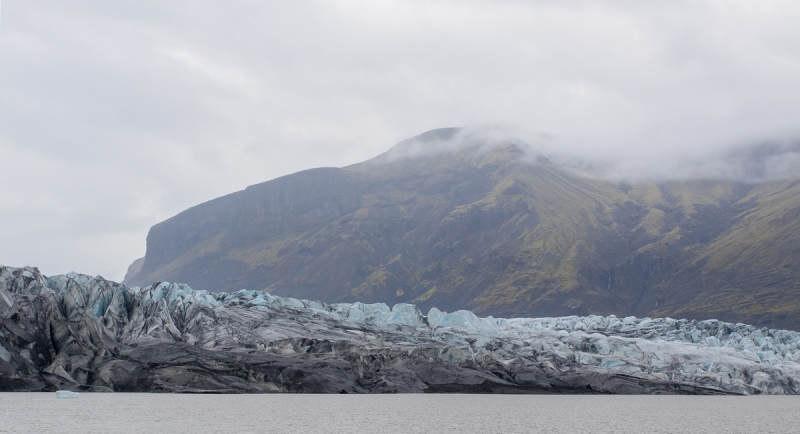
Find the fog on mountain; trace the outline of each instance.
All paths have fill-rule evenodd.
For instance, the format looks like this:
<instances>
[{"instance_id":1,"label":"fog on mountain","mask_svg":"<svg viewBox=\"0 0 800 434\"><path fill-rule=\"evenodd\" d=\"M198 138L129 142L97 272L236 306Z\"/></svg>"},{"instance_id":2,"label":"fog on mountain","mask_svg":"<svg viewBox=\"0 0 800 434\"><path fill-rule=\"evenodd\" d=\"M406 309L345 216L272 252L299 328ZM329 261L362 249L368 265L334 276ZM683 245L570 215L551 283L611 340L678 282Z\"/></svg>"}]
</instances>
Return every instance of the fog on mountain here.
<instances>
[{"instance_id":1,"label":"fog on mountain","mask_svg":"<svg viewBox=\"0 0 800 434\"><path fill-rule=\"evenodd\" d=\"M800 255L796 255L800 221L797 217L800 183L772 171L778 160L790 164L797 147L764 146L736 152L721 162L742 178L691 178L669 181L636 180L625 182L585 176L523 141L500 133L451 128L431 131L404 141L374 159L342 168L311 169L272 180L191 208L153 227L147 238L147 255L132 266L124 282L143 286L155 281L183 282L209 291L262 290L278 295L334 302L414 303L425 309L435 306L447 310L470 309L481 315L529 317L598 314L708 318L790 329L800 327L800 295L791 290L800 284Z\"/></svg>"}]
</instances>

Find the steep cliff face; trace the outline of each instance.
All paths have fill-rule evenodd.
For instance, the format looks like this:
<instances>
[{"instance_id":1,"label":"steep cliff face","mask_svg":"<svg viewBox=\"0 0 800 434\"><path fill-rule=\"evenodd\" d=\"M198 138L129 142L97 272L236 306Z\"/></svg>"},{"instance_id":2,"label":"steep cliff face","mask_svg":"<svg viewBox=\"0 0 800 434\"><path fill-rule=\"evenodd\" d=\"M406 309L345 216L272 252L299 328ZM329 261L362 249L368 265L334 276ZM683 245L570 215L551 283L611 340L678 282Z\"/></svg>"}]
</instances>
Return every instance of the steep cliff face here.
<instances>
[{"instance_id":1,"label":"steep cliff face","mask_svg":"<svg viewBox=\"0 0 800 434\"><path fill-rule=\"evenodd\" d=\"M748 184L724 181L682 181L629 185L582 178L533 155L522 142L478 141L460 136L457 129L436 130L403 142L377 158L353 166L309 170L266 182L197 206L151 228L142 270L125 283L139 285L163 280L187 282L194 287L212 290L259 289L282 295L329 301L413 302L425 309L435 305L445 309L472 309L479 313L506 316L551 316L577 314L668 315L719 319L795 329L800 327L800 278L799 226L800 186L794 181Z\"/></svg>"},{"instance_id":2,"label":"steep cliff face","mask_svg":"<svg viewBox=\"0 0 800 434\"><path fill-rule=\"evenodd\" d=\"M249 187L243 191L222 197L192 208L175 217L153 227L147 239L148 251L141 270L132 282L144 283L149 280L163 280L167 276L179 277L188 282L209 288L216 287L227 289L252 283L249 274L265 274L265 268L273 268L277 264L264 259L285 256L285 251L277 251L298 236L359 209L362 198L358 190L358 175L334 168L321 168L302 172L265 183ZM282 265L294 268L290 261ZM257 287L262 288L265 283L259 282Z\"/></svg>"}]
</instances>

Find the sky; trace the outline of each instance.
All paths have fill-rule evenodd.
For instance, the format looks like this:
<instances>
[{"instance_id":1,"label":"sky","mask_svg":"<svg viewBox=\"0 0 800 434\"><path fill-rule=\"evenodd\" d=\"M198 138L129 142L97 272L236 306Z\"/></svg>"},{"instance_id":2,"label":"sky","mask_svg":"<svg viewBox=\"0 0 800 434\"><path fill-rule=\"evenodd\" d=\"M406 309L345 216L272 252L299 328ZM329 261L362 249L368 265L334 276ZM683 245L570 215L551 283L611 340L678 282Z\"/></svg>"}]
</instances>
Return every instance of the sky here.
<instances>
[{"instance_id":1,"label":"sky","mask_svg":"<svg viewBox=\"0 0 800 434\"><path fill-rule=\"evenodd\" d=\"M401 140L438 127L472 126L512 131L548 154L590 163L605 176L620 178L702 176L705 169L716 176L737 176L737 170L719 161L750 161L747 146L762 145L777 149L768 165L788 174L800 166L796 144L800 134L800 1L745 0L644 2L640 1L386 0L352 1L156 0L4 0L0 7L0 265L37 265L46 275L75 271L121 280L129 263L144 255L149 227L189 207L260 182L308 168L354 164L380 154Z\"/></svg>"}]
</instances>

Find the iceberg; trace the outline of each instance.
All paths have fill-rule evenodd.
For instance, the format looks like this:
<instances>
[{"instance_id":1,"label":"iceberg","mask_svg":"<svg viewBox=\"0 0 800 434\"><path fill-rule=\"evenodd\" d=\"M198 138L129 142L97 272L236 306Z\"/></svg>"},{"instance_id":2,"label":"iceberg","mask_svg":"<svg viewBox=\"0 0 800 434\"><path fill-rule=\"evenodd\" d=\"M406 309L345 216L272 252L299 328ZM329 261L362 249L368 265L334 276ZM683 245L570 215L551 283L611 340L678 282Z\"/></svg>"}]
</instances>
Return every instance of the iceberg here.
<instances>
[{"instance_id":1,"label":"iceberg","mask_svg":"<svg viewBox=\"0 0 800 434\"><path fill-rule=\"evenodd\" d=\"M713 320L699 321L681 319L602 316L539 318L482 318L469 311L444 312L434 307L425 315L413 304L328 303L275 296L266 292L245 290L229 293L212 293L173 283L159 282L143 288L131 288L104 279L75 273L46 277L35 268L0 268L0 390L62 390L153 392L291 392L356 393L417 392L594 393L800 394L800 334L793 331L768 329Z\"/></svg>"},{"instance_id":2,"label":"iceberg","mask_svg":"<svg viewBox=\"0 0 800 434\"><path fill-rule=\"evenodd\" d=\"M56 398L62 398L71 399L78 398L80 394L73 392L64 390L60 390L56 392Z\"/></svg>"}]
</instances>

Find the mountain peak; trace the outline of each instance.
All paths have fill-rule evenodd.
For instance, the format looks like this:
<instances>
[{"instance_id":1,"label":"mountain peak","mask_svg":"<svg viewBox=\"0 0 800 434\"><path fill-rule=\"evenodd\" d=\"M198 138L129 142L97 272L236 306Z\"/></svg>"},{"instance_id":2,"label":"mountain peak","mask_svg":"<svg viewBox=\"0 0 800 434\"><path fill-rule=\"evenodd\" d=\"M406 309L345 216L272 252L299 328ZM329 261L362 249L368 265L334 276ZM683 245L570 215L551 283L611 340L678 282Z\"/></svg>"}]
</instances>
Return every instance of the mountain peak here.
<instances>
[{"instance_id":1,"label":"mountain peak","mask_svg":"<svg viewBox=\"0 0 800 434\"><path fill-rule=\"evenodd\" d=\"M525 143L499 133L451 128L430 131L402 142L375 159L344 168L313 169L289 175L201 204L151 228L143 268L126 283L144 285L160 280L185 282L200 289L234 291L245 287L287 296L335 302L414 302L425 308L435 305L449 310L470 309L482 314L509 316L614 315L709 317L781 328L800 328L800 257L793 253L800 240L800 221L797 217L798 182L772 182L755 185L724 181L676 181L628 185L577 176L533 154Z\"/></svg>"},{"instance_id":2,"label":"mountain peak","mask_svg":"<svg viewBox=\"0 0 800 434\"><path fill-rule=\"evenodd\" d=\"M466 164L478 164L489 154L505 154L508 161L534 156L531 147L525 142L499 130L471 129L460 127L434 129L402 141L395 145L386 152L364 163L374 163L383 164L403 161L425 159L438 159L456 154L471 161ZM533 158L528 162L533 163L537 160Z\"/></svg>"}]
</instances>

